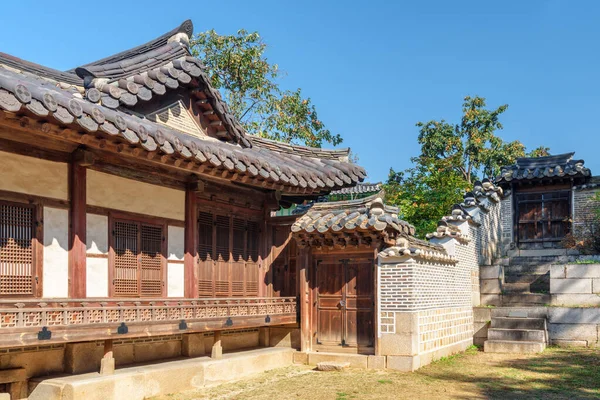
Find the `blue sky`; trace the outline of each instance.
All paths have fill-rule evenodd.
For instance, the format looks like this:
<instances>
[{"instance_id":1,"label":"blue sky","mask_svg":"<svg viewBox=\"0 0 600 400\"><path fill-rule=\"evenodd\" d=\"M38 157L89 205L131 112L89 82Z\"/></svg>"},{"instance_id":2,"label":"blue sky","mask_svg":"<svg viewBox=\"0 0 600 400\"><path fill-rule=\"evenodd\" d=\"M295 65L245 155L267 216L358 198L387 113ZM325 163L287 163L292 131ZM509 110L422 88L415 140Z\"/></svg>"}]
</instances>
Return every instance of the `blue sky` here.
<instances>
[{"instance_id":1,"label":"blue sky","mask_svg":"<svg viewBox=\"0 0 600 400\"><path fill-rule=\"evenodd\" d=\"M259 31L269 46L268 57L287 73L280 84L289 89L301 87L317 106L320 118L330 129L344 137L343 146L351 147L373 181L385 180L390 167L399 170L410 167L410 157L419 154L416 122L442 118L454 122L458 121L463 97L470 94L486 97L491 108L506 103L510 106L501 119L505 129L499 133L506 140L521 140L529 149L544 144L554 153L574 151L596 175L600 175L600 138L597 118L600 110L600 51L600 2L594 1L368 1L179 1L55 1L21 1L0 4L0 51L59 69L68 69L143 43L173 28L187 18L193 19L196 31L214 28L220 33L233 33L241 28Z\"/></svg>"}]
</instances>

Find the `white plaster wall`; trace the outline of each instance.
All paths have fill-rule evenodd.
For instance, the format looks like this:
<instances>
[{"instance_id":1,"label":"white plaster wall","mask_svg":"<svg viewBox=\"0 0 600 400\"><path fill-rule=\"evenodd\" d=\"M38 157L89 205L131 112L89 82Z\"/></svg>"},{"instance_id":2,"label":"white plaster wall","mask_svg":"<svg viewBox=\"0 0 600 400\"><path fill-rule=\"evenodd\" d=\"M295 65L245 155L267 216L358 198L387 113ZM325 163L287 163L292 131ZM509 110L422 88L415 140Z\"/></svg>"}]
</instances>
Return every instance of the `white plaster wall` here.
<instances>
[{"instance_id":1,"label":"white plaster wall","mask_svg":"<svg viewBox=\"0 0 600 400\"><path fill-rule=\"evenodd\" d=\"M184 297L184 264L170 262L172 263L168 263L167 280L167 297Z\"/></svg>"},{"instance_id":2,"label":"white plaster wall","mask_svg":"<svg viewBox=\"0 0 600 400\"><path fill-rule=\"evenodd\" d=\"M91 205L142 214L184 221L185 191L172 189L120 177L91 170L87 172L87 203Z\"/></svg>"},{"instance_id":3,"label":"white plaster wall","mask_svg":"<svg viewBox=\"0 0 600 400\"><path fill-rule=\"evenodd\" d=\"M68 167L66 163L60 163L4 152L0 152L0 183L0 190L3 190L47 197L64 200L68 199Z\"/></svg>"},{"instance_id":4,"label":"white plaster wall","mask_svg":"<svg viewBox=\"0 0 600 400\"><path fill-rule=\"evenodd\" d=\"M68 229L69 223L68 214L68 210L46 207L44 207L43 214L43 234L44 238L43 242L44 246L43 253L43 297L55 298L68 297Z\"/></svg>"},{"instance_id":5,"label":"white plaster wall","mask_svg":"<svg viewBox=\"0 0 600 400\"><path fill-rule=\"evenodd\" d=\"M168 226L168 260L175 260L184 261L184 228L182 227Z\"/></svg>"},{"instance_id":6,"label":"white plaster wall","mask_svg":"<svg viewBox=\"0 0 600 400\"><path fill-rule=\"evenodd\" d=\"M108 254L108 217L103 215L87 214L86 219L86 250L88 254Z\"/></svg>"},{"instance_id":7,"label":"white plaster wall","mask_svg":"<svg viewBox=\"0 0 600 400\"><path fill-rule=\"evenodd\" d=\"M108 258L87 257L86 262L86 297L108 297Z\"/></svg>"}]
</instances>

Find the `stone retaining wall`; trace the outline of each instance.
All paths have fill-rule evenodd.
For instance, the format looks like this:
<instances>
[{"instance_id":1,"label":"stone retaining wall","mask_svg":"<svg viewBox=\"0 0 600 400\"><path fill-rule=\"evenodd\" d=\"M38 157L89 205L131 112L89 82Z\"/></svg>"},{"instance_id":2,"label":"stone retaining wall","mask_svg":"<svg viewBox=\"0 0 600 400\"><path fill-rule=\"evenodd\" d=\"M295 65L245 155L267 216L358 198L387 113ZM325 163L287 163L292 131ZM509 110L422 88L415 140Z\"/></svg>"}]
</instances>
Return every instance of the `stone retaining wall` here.
<instances>
[{"instance_id":1,"label":"stone retaining wall","mask_svg":"<svg viewBox=\"0 0 600 400\"><path fill-rule=\"evenodd\" d=\"M487 333L492 317L506 317L511 312L519 311L526 312L530 317L543 318L547 319L550 344L554 345L592 347L600 347L600 308L562 307L501 307L495 308L477 307L473 309L474 323L474 344L482 346L487 337Z\"/></svg>"},{"instance_id":2,"label":"stone retaining wall","mask_svg":"<svg viewBox=\"0 0 600 400\"><path fill-rule=\"evenodd\" d=\"M550 267L550 292L552 296L552 305L558 305L576 306L579 305L592 305L596 306L600 305L600 263L594 264L576 264L554 265Z\"/></svg>"}]
</instances>

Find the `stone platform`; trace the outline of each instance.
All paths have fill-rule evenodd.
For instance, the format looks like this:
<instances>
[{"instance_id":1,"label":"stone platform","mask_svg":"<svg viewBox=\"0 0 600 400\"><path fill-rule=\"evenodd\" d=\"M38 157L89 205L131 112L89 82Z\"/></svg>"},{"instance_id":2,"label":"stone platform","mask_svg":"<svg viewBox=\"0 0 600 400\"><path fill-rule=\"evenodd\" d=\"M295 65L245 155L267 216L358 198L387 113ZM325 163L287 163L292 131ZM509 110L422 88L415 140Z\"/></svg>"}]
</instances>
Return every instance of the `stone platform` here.
<instances>
[{"instance_id":1,"label":"stone platform","mask_svg":"<svg viewBox=\"0 0 600 400\"><path fill-rule=\"evenodd\" d=\"M292 364L294 350L289 348L262 348L257 349L224 354L220 360L214 360L209 357L201 357L189 359L181 359L149 365L126 367L116 370L113 375L101 375L97 373L91 373L33 380L30 383L32 390L28 400L142 400L148 397L169 394L211 386L242 378L269 370L288 366Z\"/></svg>"}]
</instances>

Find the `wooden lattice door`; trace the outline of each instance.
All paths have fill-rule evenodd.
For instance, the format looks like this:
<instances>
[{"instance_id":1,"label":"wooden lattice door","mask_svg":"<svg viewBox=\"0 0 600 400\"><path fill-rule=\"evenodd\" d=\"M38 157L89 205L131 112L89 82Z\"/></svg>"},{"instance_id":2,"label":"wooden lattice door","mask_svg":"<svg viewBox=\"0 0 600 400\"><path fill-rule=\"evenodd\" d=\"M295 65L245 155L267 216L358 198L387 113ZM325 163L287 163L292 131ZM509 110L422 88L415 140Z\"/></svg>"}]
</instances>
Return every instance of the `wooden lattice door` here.
<instances>
[{"instance_id":1,"label":"wooden lattice door","mask_svg":"<svg viewBox=\"0 0 600 400\"><path fill-rule=\"evenodd\" d=\"M118 297L158 297L164 295L164 270L165 266L164 249L164 226L151 224L135 221L117 219L113 221L112 242L111 250L112 256L112 295Z\"/></svg>"},{"instance_id":2,"label":"wooden lattice door","mask_svg":"<svg viewBox=\"0 0 600 400\"><path fill-rule=\"evenodd\" d=\"M36 294L37 284L36 257L34 249L36 244L35 211L35 206L5 202L0 202L0 296L32 296Z\"/></svg>"}]
</instances>

